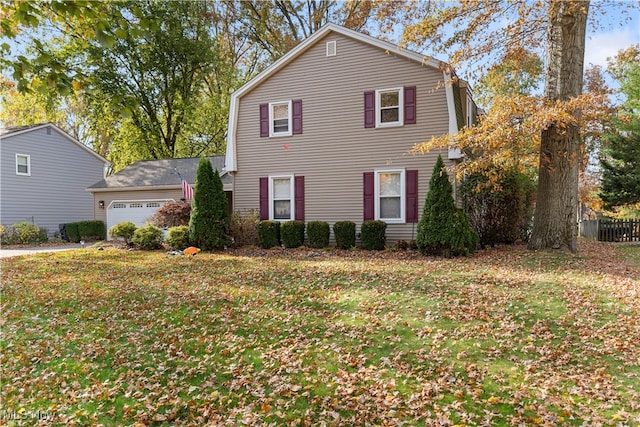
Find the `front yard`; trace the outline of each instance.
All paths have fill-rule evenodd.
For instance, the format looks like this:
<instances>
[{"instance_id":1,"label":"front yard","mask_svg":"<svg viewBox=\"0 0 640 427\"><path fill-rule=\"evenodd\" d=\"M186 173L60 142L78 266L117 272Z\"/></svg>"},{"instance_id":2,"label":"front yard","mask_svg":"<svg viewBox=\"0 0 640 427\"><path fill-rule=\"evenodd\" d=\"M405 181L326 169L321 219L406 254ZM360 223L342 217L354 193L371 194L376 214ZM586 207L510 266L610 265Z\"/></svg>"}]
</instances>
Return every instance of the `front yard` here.
<instances>
[{"instance_id":1,"label":"front yard","mask_svg":"<svg viewBox=\"0 0 640 427\"><path fill-rule=\"evenodd\" d=\"M619 249L613 244L582 242L578 257L554 252L531 252L520 246L482 251L469 258L450 260L426 258L408 253L320 251L305 249L281 251L252 249L234 253L170 256L161 252L87 249L2 260L1 354L1 423L59 425L390 425L639 425L640 417L640 246Z\"/></svg>"}]
</instances>

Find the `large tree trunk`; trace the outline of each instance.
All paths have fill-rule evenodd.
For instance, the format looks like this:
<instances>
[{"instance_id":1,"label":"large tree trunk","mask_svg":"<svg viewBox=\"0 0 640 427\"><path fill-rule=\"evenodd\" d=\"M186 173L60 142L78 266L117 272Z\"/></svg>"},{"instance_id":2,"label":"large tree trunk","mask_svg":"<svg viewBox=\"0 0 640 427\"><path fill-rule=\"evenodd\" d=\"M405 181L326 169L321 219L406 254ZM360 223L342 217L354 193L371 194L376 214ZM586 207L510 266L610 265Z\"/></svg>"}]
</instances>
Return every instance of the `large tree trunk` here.
<instances>
[{"instance_id":1,"label":"large tree trunk","mask_svg":"<svg viewBox=\"0 0 640 427\"><path fill-rule=\"evenodd\" d=\"M541 139L538 190L532 235L529 244L530 249L559 248L576 253L577 247L578 174L579 170L581 141L578 125L552 122L542 134ZM550 4L548 40L548 51L545 96L552 101L566 101L581 94L582 89L586 23L589 5L589 1L574 1L552 0ZM580 111L573 111L571 114L578 115Z\"/></svg>"}]
</instances>

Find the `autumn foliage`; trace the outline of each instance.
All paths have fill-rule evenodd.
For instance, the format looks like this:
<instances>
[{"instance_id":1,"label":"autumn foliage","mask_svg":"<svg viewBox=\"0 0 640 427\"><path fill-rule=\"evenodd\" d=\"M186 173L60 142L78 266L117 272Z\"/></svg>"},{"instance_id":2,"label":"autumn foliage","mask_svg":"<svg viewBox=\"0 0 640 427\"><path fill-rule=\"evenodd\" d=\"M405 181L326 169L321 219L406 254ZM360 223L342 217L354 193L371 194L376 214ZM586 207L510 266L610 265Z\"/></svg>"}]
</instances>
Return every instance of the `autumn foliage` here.
<instances>
[{"instance_id":1,"label":"autumn foliage","mask_svg":"<svg viewBox=\"0 0 640 427\"><path fill-rule=\"evenodd\" d=\"M257 249L193 256L169 256L162 252L90 249L3 259L0 373L3 411L48 412L54 419L45 425L324 425L479 425L637 425L640 415L639 365L640 305L639 293L640 261L638 247L623 248L612 244L582 242L580 257L549 251L530 252L521 246L478 251L468 258L436 259L405 251L310 251L306 249L279 251Z\"/></svg>"}]
</instances>

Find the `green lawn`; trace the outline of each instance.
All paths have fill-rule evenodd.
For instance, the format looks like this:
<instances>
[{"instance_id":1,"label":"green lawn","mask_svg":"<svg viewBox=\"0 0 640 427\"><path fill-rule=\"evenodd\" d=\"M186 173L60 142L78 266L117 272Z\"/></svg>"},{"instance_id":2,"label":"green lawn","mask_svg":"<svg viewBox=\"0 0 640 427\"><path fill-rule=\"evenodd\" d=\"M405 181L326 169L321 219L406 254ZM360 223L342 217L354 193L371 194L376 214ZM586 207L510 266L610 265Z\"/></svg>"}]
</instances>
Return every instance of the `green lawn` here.
<instances>
[{"instance_id":1,"label":"green lawn","mask_svg":"<svg viewBox=\"0 0 640 427\"><path fill-rule=\"evenodd\" d=\"M308 250L264 251L259 249L187 257L155 252L88 249L2 260L1 391L0 424L33 425L37 416L44 425L222 425L400 425L639 425L640 418L640 246L619 248L611 244L581 242L581 254L572 256L556 252L531 252L520 246L486 250L464 259L443 260L402 252L353 252Z\"/></svg>"}]
</instances>

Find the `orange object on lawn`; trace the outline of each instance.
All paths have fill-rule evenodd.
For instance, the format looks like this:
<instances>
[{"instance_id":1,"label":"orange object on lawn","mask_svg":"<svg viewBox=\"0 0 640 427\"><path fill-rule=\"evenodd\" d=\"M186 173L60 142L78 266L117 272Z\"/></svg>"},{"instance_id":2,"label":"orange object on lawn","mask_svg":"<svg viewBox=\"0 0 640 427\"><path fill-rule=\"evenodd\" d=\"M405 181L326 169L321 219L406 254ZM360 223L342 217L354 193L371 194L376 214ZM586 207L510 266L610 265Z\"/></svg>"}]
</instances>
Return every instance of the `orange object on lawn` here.
<instances>
[{"instance_id":1,"label":"orange object on lawn","mask_svg":"<svg viewBox=\"0 0 640 427\"><path fill-rule=\"evenodd\" d=\"M188 247L183 251L185 255L190 255L195 256L199 251L200 253L200 249L195 247Z\"/></svg>"}]
</instances>

